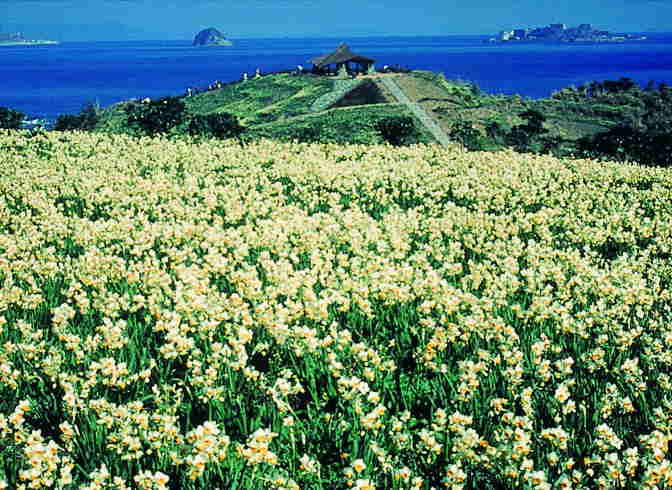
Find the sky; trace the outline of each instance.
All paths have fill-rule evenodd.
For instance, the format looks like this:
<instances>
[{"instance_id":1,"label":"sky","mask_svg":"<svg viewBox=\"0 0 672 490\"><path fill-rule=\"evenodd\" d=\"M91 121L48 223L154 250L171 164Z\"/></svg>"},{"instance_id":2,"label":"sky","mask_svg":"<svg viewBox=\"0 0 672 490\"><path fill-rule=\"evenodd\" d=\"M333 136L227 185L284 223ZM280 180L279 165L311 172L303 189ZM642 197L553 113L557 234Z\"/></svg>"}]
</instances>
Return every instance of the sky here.
<instances>
[{"instance_id":1,"label":"sky","mask_svg":"<svg viewBox=\"0 0 672 490\"><path fill-rule=\"evenodd\" d=\"M570 26L587 23L611 32L672 32L672 0L516 0L509 2L498 0L243 0L236 2L218 0L0 0L0 32L22 31L27 38L47 38L64 41L113 40L191 40L200 29L215 27L232 39L242 38L391 36L474 34L493 35L502 30L542 26L551 23L564 23Z\"/></svg>"}]
</instances>

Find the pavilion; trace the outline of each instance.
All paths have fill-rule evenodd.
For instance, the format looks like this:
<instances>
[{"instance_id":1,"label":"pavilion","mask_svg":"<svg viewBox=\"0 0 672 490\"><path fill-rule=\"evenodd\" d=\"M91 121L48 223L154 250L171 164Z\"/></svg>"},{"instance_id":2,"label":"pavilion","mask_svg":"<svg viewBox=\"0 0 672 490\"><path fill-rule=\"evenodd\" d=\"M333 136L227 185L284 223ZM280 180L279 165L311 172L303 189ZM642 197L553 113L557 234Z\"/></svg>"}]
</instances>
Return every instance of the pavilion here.
<instances>
[{"instance_id":1,"label":"pavilion","mask_svg":"<svg viewBox=\"0 0 672 490\"><path fill-rule=\"evenodd\" d=\"M366 72L372 67L375 62L375 60L352 52L347 44L342 43L335 51L326 55L317 57L309 60L318 71L329 71L330 65L335 65L337 72L343 65L349 72L350 68L350 63L355 63L359 65L358 72Z\"/></svg>"}]
</instances>

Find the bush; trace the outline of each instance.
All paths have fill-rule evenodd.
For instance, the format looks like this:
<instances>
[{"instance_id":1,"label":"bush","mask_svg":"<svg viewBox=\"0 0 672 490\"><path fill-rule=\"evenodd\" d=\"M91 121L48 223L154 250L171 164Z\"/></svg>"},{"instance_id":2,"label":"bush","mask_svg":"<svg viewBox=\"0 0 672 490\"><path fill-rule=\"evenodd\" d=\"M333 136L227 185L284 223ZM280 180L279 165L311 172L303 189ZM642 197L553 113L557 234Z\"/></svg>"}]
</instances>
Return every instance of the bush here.
<instances>
[{"instance_id":1,"label":"bush","mask_svg":"<svg viewBox=\"0 0 672 490\"><path fill-rule=\"evenodd\" d=\"M419 142L420 134L412 117L408 116L399 116L395 117L389 117L382 119L376 123L376 129L385 142L389 143L394 146L399 146L413 144Z\"/></svg>"},{"instance_id":2,"label":"bush","mask_svg":"<svg viewBox=\"0 0 672 490\"><path fill-rule=\"evenodd\" d=\"M486 123L486 133L488 137L495 145L503 144L505 140L506 134L506 130L499 121L493 120Z\"/></svg>"},{"instance_id":3,"label":"bush","mask_svg":"<svg viewBox=\"0 0 672 490\"><path fill-rule=\"evenodd\" d=\"M543 146L542 136L549 131L542 126L546 119L542 113L536 110L528 110L518 115L525 121L525 123L514 127L506 136L506 142L518 151L525 152L533 151L533 147Z\"/></svg>"},{"instance_id":4,"label":"bush","mask_svg":"<svg viewBox=\"0 0 672 490\"><path fill-rule=\"evenodd\" d=\"M592 158L606 158L618 161L631 161L646 165L667 167L672 166L672 132L649 132L636 129L630 126L622 125L605 132L599 133L592 138L585 137L578 141L578 155Z\"/></svg>"},{"instance_id":5,"label":"bush","mask_svg":"<svg viewBox=\"0 0 672 490\"><path fill-rule=\"evenodd\" d=\"M237 138L242 134L245 129L239 122L235 115L223 113L215 113L217 114L197 115L193 116L190 120L188 128L188 132L193 136L202 136L220 138Z\"/></svg>"},{"instance_id":6,"label":"bush","mask_svg":"<svg viewBox=\"0 0 672 490\"><path fill-rule=\"evenodd\" d=\"M59 115L53 128L58 131L80 130L87 131L91 131L95 129L99 120L99 110L93 103L86 103L83 107L79 114L75 115L71 114L65 114Z\"/></svg>"},{"instance_id":7,"label":"bush","mask_svg":"<svg viewBox=\"0 0 672 490\"><path fill-rule=\"evenodd\" d=\"M14 110L6 107L0 107L0 129L19 129L25 116L23 113Z\"/></svg>"},{"instance_id":8,"label":"bush","mask_svg":"<svg viewBox=\"0 0 672 490\"><path fill-rule=\"evenodd\" d=\"M125 110L127 117L128 126L139 133L152 136L161 133L167 133L172 129L181 124L185 121L186 115L185 104L179 97L164 97L156 100L146 100L141 102L128 105Z\"/></svg>"},{"instance_id":9,"label":"bush","mask_svg":"<svg viewBox=\"0 0 672 490\"><path fill-rule=\"evenodd\" d=\"M291 132L291 139L303 143L311 143L320 142L322 137L321 133L320 128L312 126L301 126L292 131Z\"/></svg>"},{"instance_id":10,"label":"bush","mask_svg":"<svg viewBox=\"0 0 672 490\"><path fill-rule=\"evenodd\" d=\"M481 134L477 129L473 127L472 123L467 121L459 121L454 123L451 129L449 136L454 140L460 142L463 146L469 150L474 151L483 150L483 138Z\"/></svg>"}]
</instances>

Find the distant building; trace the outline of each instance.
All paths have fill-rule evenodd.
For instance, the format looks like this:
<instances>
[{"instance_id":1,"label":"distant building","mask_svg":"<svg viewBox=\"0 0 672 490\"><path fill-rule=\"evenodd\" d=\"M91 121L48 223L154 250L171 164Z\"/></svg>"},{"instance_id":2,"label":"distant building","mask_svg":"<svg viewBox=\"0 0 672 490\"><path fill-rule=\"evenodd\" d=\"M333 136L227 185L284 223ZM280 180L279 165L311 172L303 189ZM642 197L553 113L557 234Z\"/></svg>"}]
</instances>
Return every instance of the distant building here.
<instances>
[{"instance_id":1,"label":"distant building","mask_svg":"<svg viewBox=\"0 0 672 490\"><path fill-rule=\"evenodd\" d=\"M529 31L526 29L515 29L513 32L513 37L518 38L516 39L522 40L526 39Z\"/></svg>"},{"instance_id":2,"label":"distant building","mask_svg":"<svg viewBox=\"0 0 672 490\"><path fill-rule=\"evenodd\" d=\"M538 27L530 29L517 29L509 31L501 31L497 39L493 38L493 42L500 41L535 41L558 42L615 42L629 40L639 40L644 38L631 35L615 35L603 30L595 30L591 24L582 24L576 27L569 27L565 24L558 23L556 24L550 24L544 27Z\"/></svg>"},{"instance_id":3,"label":"distant building","mask_svg":"<svg viewBox=\"0 0 672 490\"><path fill-rule=\"evenodd\" d=\"M501 31L499 34L499 40L503 41L507 41L512 39L514 36L514 31Z\"/></svg>"},{"instance_id":4,"label":"distant building","mask_svg":"<svg viewBox=\"0 0 672 490\"><path fill-rule=\"evenodd\" d=\"M19 41L24 40L22 33L18 32L14 33L0 33L0 41Z\"/></svg>"}]
</instances>

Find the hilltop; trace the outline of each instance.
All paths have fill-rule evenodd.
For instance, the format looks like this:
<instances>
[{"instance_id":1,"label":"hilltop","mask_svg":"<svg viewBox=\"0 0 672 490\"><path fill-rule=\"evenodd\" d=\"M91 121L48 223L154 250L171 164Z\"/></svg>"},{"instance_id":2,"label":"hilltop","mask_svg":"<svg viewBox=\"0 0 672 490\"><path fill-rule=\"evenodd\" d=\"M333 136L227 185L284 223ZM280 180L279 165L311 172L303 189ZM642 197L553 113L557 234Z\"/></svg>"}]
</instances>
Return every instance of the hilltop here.
<instances>
[{"instance_id":1,"label":"hilltop","mask_svg":"<svg viewBox=\"0 0 672 490\"><path fill-rule=\"evenodd\" d=\"M388 117L413 117L408 109L394 98L375 76L344 80L308 74L298 76L290 73L276 73L240 82L226 84L218 88L182 97L187 111L193 115L230 114L236 117L246 129L246 137L251 138L269 137L284 140L305 140L317 135L324 141L363 143L382 143L375 126ZM129 132L125 110L139 101L127 101L103 110L97 130L120 133ZM431 142L432 138L419 122L418 141Z\"/></svg>"},{"instance_id":2,"label":"hilltop","mask_svg":"<svg viewBox=\"0 0 672 490\"><path fill-rule=\"evenodd\" d=\"M385 140L380 136L380 125L389 118L411 118L418 132L409 142L429 142L441 140L440 135L458 140L471 149L494 150L509 146L522 148L521 133L530 128L527 119L531 113L540 115L538 133L544 137L531 143L523 138L527 150L541 150L552 144L555 151L567 154L574 150L582 138L591 138L617 127L621 122L640 120L645 111L644 94L652 94L633 87L627 80L561 90L550 98L533 100L514 96L484 94L472 83L447 80L443 75L424 71L413 71L406 73L385 73L343 80L309 74L275 73L242 82L236 82L181 98L188 113L193 115L230 114L236 117L245 130L246 139L265 137L286 140L350 143L379 143ZM96 130L121 133L129 132L126 109L139 101L127 101L103 110ZM391 85L404 95L405 103L389 89ZM185 122L176 132L187 130Z\"/></svg>"}]
</instances>

